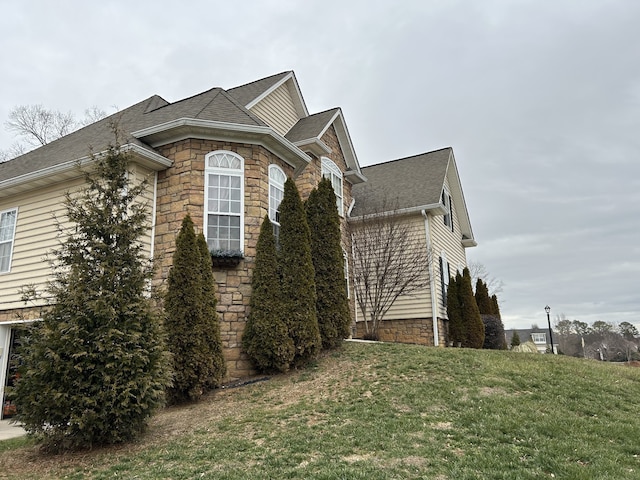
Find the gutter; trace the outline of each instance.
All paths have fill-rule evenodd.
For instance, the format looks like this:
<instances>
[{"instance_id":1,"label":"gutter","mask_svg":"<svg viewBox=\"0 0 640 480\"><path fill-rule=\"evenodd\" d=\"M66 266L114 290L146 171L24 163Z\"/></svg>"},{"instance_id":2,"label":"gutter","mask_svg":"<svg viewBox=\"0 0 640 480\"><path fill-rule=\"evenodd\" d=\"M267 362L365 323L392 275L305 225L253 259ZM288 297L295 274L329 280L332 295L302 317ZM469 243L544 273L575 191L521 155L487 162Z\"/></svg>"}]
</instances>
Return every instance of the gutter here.
<instances>
[{"instance_id":1,"label":"gutter","mask_svg":"<svg viewBox=\"0 0 640 480\"><path fill-rule=\"evenodd\" d=\"M439 346L439 339L438 316L439 311L437 299L435 293L435 284L433 255L431 245L431 238L428 214L424 208L421 212L424 218L425 228L426 246L428 253L428 259L429 279L432 316L434 339L434 346Z\"/></svg>"}]
</instances>

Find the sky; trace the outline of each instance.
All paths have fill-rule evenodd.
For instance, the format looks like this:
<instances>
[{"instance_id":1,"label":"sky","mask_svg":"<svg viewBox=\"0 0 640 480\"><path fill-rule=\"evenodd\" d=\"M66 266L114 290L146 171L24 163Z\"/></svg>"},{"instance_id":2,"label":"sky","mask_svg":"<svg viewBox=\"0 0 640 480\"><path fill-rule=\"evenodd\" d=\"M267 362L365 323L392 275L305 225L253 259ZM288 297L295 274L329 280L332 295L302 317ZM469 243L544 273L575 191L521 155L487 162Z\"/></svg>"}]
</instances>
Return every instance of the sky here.
<instances>
[{"instance_id":1,"label":"sky","mask_svg":"<svg viewBox=\"0 0 640 480\"><path fill-rule=\"evenodd\" d=\"M310 113L341 106L361 167L451 146L454 152L477 246L467 250L468 260L482 263L491 276L504 282L499 296L505 328L528 328L533 324L546 325L545 305L550 305L552 321L560 314L571 320L640 323L640 204L640 2L633 0L447 0L387 1L365 0L244 0L240 2L137 0L94 2L61 0L0 1L0 149L6 149L16 140L3 126L11 108L36 104L82 116L85 109L96 105L110 114L156 94L172 102L215 87L230 88L287 70L294 70Z\"/></svg>"}]
</instances>

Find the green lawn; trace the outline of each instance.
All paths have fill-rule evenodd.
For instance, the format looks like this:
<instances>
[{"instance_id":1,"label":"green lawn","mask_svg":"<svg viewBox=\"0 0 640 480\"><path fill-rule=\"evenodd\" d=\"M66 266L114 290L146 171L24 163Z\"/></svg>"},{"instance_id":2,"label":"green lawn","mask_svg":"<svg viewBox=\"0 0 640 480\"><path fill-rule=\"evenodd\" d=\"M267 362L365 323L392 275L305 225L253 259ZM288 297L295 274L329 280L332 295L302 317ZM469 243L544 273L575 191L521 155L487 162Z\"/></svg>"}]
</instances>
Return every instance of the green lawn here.
<instances>
[{"instance_id":1,"label":"green lawn","mask_svg":"<svg viewBox=\"0 0 640 480\"><path fill-rule=\"evenodd\" d=\"M147 436L135 444L57 457L42 456L28 440L0 442L0 477L18 478L255 479L453 479L640 479L640 369L559 356L459 349L438 349L403 345L347 343L340 352L327 355L311 368L239 388L222 390L196 405L164 410L154 420Z\"/></svg>"}]
</instances>

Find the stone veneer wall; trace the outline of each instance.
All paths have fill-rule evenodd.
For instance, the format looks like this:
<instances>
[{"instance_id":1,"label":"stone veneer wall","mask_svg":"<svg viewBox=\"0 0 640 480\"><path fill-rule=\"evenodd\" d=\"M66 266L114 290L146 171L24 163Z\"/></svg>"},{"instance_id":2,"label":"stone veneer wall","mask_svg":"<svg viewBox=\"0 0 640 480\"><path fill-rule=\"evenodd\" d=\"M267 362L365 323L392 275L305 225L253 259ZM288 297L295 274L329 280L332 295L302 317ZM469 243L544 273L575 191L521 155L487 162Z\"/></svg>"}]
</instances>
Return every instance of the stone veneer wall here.
<instances>
[{"instance_id":1,"label":"stone veneer wall","mask_svg":"<svg viewBox=\"0 0 640 480\"><path fill-rule=\"evenodd\" d=\"M176 237L186 212L190 214L198 232L202 231L204 214L204 171L206 154L218 150L232 151L243 157L245 162L244 218L245 238L244 259L235 267L222 269L214 268L214 274L217 284L218 308L225 359L227 364L227 381L255 374L247 356L241 350L241 341L248 313L251 293L251 278L255 257L255 250L261 222L268 211L268 168L270 164L278 164L289 176L294 173L291 167L262 147L249 144L239 144L207 140L187 139L158 149L161 154L174 161L174 165L165 171L159 172L157 190L155 253L158 268L154 284L156 288L163 289L172 261Z\"/></svg>"},{"instance_id":2,"label":"stone veneer wall","mask_svg":"<svg viewBox=\"0 0 640 480\"><path fill-rule=\"evenodd\" d=\"M433 322L431 317L424 319L392 320L385 320L382 324L379 330L379 341L434 346ZM438 318L439 342L439 346L446 346L447 330L446 320ZM365 331L364 322L357 322L355 338L364 338Z\"/></svg>"}]
</instances>

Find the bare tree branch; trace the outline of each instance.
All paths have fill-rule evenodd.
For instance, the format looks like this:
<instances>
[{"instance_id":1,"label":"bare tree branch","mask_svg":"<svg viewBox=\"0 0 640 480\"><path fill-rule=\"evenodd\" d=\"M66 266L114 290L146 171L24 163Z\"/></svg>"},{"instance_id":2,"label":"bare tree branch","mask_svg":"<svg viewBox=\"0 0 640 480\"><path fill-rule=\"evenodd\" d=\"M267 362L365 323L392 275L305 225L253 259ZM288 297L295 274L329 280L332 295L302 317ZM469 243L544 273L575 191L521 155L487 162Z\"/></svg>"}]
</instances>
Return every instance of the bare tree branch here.
<instances>
[{"instance_id":1,"label":"bare tree branch","mask_svg":"<svg viewBox=\"0 0 640 480\"><path fill-rule=\"evenodd\" d=\"M367 214L350 222L354 270L354 285L358 306L363 316L367 335L375 339L386 314L399 297L413 294L429 284L428 268L430 257L424 238L420 239L419 235L407 218L399 215L396 208L391 209L382 207L375 213Z\"/></svg>"},{"instance_id":2,"label":"bare tree branch","mask_svg":"<svg viewBox=\"0 0 640 480\"><path fill-rule=\"evenodd\" d=\"M9 119L6 123L7 130L14 132L18 136L23 138L27 144L33 147L42 146L75 130L77 124L71 111L66 113L45 109L42 105L22 105L14 108L9 114Z\"/></svg>"},{"instance_id":3,"label":"bare tree branch","mask_svg":"<svg viewBox=\"0 0 640 480\"><path fill-rule=\"evenodd\" d=\"M472 280L472 285L475 286L478 278L482 279L487 286L490 296L497 295L503 291L504 282L490 275L484 264L476 261L472 261L468 263L468 268L470 272Z\"/></svg>"}]
</instances>

